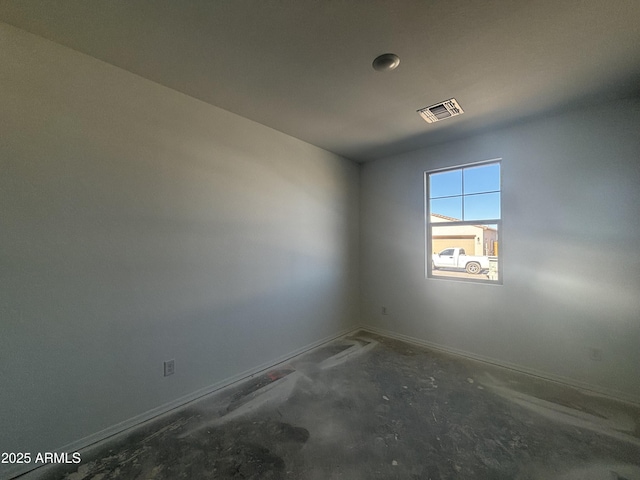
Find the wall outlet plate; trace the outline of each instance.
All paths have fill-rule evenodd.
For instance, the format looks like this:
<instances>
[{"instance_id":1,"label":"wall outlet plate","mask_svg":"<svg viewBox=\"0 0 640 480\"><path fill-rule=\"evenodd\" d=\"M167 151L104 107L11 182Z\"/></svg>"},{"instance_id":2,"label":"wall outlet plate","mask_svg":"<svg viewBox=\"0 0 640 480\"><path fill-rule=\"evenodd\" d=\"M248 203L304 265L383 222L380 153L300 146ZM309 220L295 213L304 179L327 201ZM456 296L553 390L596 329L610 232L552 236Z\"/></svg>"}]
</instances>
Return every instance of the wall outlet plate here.
<instances>
[{"instance_id":1,"label":"wall outlet plate","mask_svg":"<svg viewBox=\"0 0 640 480\"><path fill-rule=\"evenodd\" d=\"M164 362L164 377L175 374L175 360L172 359Z\"/></svg>"}]
</instances>

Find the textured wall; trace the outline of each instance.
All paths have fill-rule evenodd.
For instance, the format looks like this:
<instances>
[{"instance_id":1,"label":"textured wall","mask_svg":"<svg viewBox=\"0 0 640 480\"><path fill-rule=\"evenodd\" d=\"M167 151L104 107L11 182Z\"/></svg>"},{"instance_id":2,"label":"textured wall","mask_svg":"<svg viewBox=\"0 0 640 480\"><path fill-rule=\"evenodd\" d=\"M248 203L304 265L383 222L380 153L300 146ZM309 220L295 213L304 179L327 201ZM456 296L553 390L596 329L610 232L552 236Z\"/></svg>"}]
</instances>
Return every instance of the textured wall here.
<instances>
[{"instance_id":1,"label":"textured wall","mask_svg":"<svg viewBox=\"0 0 640 480\"><path fill-rule=\"evenodd\" d=\"M353 327L358 321L358 165L320 149L68 49L0 23L0 209L1 314L0 357L0 443L3 451L46 451L72 443L235 376ZM162 360L176 360L176 374L163 379Z\"/></svg>"},{"instance_id":2,"label":"textured wall","mask_svg":"<svg viewBox=\"0 0 640 480\"><path fill-rule=\"evenodd\" d=\"M639 210L640 186L640 101L630 98L624 111L600 107L586 108L484 134L468 139L366 164L361 175L361 207L363 323L458 351L603 390L619 397L640 401L640 240ZM429 169L503 157L503 228L500 233L504 286L481 285L424 278L424 223L423 172ZM601 349L602 361L590 360L591 348ZM389 315L381 315L381 306L386 305Z\"/></svg>"}]
</instances>

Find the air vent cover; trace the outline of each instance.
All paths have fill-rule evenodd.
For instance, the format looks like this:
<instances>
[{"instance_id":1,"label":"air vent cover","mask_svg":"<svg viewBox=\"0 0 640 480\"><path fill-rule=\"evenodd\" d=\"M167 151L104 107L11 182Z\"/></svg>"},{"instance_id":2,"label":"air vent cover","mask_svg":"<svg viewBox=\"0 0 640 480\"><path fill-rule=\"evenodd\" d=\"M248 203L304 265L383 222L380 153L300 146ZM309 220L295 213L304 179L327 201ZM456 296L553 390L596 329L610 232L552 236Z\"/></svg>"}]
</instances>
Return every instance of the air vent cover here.
<instances>
[{"instance_id":1,"label":"air vent cover","mask_svg":"<svg viewBox=\"0 0 640 480\"><path fill-rule=\"evenodd\" d=\"M417 111L426 122L430 123L434 123L444 119L459 115L464 112L456 100L452 98L443 102L427 107L422 108Z\"/></svg>"}]
</instances>

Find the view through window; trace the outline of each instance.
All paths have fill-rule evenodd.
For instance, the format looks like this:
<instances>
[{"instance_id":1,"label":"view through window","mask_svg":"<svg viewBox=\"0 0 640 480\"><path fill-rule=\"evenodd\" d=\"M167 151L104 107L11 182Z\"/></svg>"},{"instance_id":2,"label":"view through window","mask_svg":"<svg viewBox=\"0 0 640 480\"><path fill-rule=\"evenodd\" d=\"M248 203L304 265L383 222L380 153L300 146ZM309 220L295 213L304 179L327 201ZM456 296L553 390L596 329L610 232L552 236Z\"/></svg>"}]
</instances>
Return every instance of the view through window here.
<instances>
[{"instance_id":1,"label":"view through window","mask_svg":"<svg viewBox=\"0 0 640 480\"><path fill-rule=\"evenodd\" d=\"M473 164L453 168L426 172L426 261L427 277L448 278L476 281L501 283L501 276L499 231L501 224L501 191L500 160Z\"/></svg>"}]
</instances>

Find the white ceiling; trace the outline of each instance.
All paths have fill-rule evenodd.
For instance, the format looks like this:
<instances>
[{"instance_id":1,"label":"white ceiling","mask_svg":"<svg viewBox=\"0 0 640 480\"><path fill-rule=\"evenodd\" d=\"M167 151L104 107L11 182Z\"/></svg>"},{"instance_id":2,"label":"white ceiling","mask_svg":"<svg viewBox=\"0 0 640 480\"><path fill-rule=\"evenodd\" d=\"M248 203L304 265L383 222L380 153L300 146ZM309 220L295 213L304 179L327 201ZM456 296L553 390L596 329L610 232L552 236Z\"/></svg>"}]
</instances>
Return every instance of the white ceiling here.
<instances>
[{"instance_id":1,"label":"white ceiling","mask_svg":"<svg viewBox=\"0 0 640 480\"><path fill-rule=\"evenodd\" d=\"M256 121L346 157L361 161L418 148L575 104L638 93L640 81L640 0L144 0L0 0L0 20L90 55L171 88ZM455 96L466 114L429 126L416 113L417 109ZM388 51L401 56L400 66L393 72L375 72L370 65L375 57Z\"/></svg>"}]
</instances>

